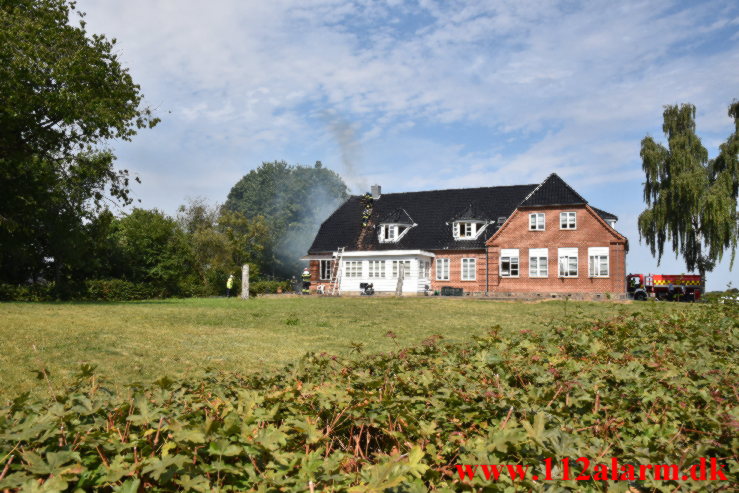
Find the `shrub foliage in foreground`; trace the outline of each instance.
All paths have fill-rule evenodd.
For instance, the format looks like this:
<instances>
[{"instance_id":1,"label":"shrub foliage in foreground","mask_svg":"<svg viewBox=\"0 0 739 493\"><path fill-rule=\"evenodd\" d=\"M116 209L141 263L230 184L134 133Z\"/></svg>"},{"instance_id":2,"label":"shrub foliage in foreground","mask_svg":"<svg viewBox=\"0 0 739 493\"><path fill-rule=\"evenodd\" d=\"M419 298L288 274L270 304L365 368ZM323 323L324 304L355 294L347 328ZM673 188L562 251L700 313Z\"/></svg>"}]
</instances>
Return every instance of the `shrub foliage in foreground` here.
<instances>
[{"instance_id":1,"label":"shrub foliage in foreground","mask_svg":"<svg viewBox=\"0 0 739 493\"><path fill-rule=\"evenodd\" d=\"M709 306L668 316L636 315L598 322L573 320L554 323L540 331L505 332L497 328L468 345L448 345L435 336L421 345L389 354L344 359L324 354L307 355L298 365L274 374L245 377L212 374L200 381L174 382L164 377L152 386L133 387L129 396L112 395L89 367L82 368L76 384L53 400L41 401L22 396L0 411L0 488L55 491L61 490L158 491L164 490L221 491L285 491L328 490L375 491L476 490L482 487L513 488L512 480L504 475L495 486L478 475L473 482L459 480L454 464L531 464L529 478L515 482L521 490L541 490L545 485L574 489L626 491L628 482L534 482L530 475L543 472L543 460L586 457L595 462L617 456L621 464L679 464L683 469L705 457L715 457L725 464L728 478L735 480L739 450L739 409L737 399L738 312L735 306ZM730 488L730 482L704 483L680 482L686 490ZM648 481L638 482L641 488L673 488L679 483Z\"/></svg>"}]
</instances>

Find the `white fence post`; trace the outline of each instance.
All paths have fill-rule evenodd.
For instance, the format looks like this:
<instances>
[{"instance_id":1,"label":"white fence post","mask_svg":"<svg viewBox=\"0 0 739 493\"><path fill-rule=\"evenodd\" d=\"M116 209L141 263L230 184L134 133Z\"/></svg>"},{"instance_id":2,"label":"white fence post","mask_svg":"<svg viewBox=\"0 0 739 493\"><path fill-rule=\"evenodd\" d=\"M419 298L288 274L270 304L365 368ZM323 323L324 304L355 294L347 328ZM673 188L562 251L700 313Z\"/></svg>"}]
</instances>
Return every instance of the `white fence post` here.
<instances>
[{"instance_id":1,"label":"white fence post","mask_svg":"<svg viewBox=\"0 0 739 493\"><path fill-rule=\"evenodd\" d=\"M396 286L396 290L395 295L398 296L402 296L403 291L404 273L404 262L400 261L402 262L398 262L398 278Z\"/></svg>"},{"instance_id":2,"label":"white fence post","mask_svg":"<svg viewBox=\"0 0 739 493\"><path fill-rule=\"evenodd\" d=\"M245 263L242 267L241 295L241 299L249 299L249 265Z\"/></svg>"}]
</instances>

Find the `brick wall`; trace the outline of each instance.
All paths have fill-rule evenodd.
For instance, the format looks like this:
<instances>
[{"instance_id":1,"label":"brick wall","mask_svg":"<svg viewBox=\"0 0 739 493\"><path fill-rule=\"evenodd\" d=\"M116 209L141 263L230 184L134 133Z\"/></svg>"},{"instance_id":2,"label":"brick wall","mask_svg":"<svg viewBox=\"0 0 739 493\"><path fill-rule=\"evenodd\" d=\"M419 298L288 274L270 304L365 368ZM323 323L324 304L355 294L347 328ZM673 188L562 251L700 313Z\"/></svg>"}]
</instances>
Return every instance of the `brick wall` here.
<instances>
[{"instance_id":1,"label":"brick wall","mask_svg":"<svg viewBox=\"0 0 739 493\"><path fill-rule=\"evenodd\" d=\"M437 250L439 251L432 251L436 256L432 263L431 282L431 290L440 290L442 287L447 286L458 288L463 288L465 293L474 292L485 292L485 267L486 257L485 252L481 250L461 251ZM461 281L461 272L462 258L475 258L477 270L475 281ZM450 259L450 278L448 281L436 280L436 261L443 258Z\"/></svg>"},{"instance_id":2,"label":"brick wall","mask_svg":"<svg viewBox=\"0 0 739 493\"><path fill-rule=\"evenodd\" d=\"M311 282L310 291L315 293L320 285L323 285L326 293L328 293L330 284L329 280L319 280L320 272L320 260L311 260L309 263L309 269L311 276Z\"/></svg>"},{"instance_id":3,"label":"brick wall","mask_svg":"<svg viewBox=\"0 0 739 493\"><path fill-rule=\"evenodd\" d=\"M588 206L562 208L531 208L516 211L503 226L488 242L489 270L489 284L490 292L531 293L612 293L619 294L625 292L625 269L626 239L611 228ZM588 247L609 247L609 278L589 278ZM560 279L558 269L558 248L573 247L578 248L578 277ZM499 277L499 264L500 250L506 248L519 248L519 278ZM548 248L548 278L529 278L529 248ZM575 211L577 215L577 228L573 230L560 230L560 212ZM545 231L529 231L529 214L533 212L545 212Z\"/></svg>"}]
</instances>

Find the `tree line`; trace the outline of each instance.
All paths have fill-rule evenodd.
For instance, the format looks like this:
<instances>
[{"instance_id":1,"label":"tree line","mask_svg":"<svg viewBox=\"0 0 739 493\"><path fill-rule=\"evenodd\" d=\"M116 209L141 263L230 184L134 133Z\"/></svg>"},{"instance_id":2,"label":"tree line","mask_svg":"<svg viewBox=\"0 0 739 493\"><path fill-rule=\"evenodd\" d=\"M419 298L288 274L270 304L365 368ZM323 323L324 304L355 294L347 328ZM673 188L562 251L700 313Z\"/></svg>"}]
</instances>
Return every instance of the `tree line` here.
<instances>
[{"instance_id":1,"label":"tree line","mask_svg":"<svg viewBox=\"0 0 739 493\"><path fill-rule=\"evenodd\" d=\"M119 297L182 296L217 294L229 273L235 272L247 262L255 279L268 273L272 278L289 278L299 268L296 252L304 253L322 217L348 195L342 178L317 162L315 166L291 166L284 162L265 163L236 183L224 207L195 200L181 207L175 217L155 209L132 208L131 186L140 180L115 165L115 155L106 145L111 140L130 141L138 131L156 126L159 120L144 103L144 96L118 58L115 39L87 32L84 16L69 0L21 0L0 3L0 254L0 298L94 298ZM117 216L111 210L129 211Z\"/></svg>"}]
</instances>

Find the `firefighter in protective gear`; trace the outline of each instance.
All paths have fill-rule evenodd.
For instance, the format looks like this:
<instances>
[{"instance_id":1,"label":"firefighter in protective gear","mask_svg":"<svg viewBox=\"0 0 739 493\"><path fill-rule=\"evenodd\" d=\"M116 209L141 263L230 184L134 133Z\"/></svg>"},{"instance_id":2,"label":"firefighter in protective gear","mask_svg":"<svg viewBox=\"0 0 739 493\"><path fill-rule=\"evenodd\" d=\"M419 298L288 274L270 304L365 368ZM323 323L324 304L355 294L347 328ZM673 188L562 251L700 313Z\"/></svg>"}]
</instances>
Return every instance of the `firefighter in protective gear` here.
<instances>
[{"instance_id":1,"label":"firefighter in protective gear","mask_svg":"<svg viewBox=\"0 0 739 493\"><path fill-rule=\"evenodd\" d=\"M234 283L234 276L230 275L226 283L227 298L229 298L231 295Z\"/></svg>"},{"instance_id":2,"label":"firefighter in protective gear","mask_svg":"<svg viewBox=\"0 0 739 493\"><path fill-rule=\"evenodd\" d=\"M308 294L310 293L311 275L309 270L306 266L302 274L302 279L303 283L302 288L302 294Z\"/></svg>"}]
</instances>

